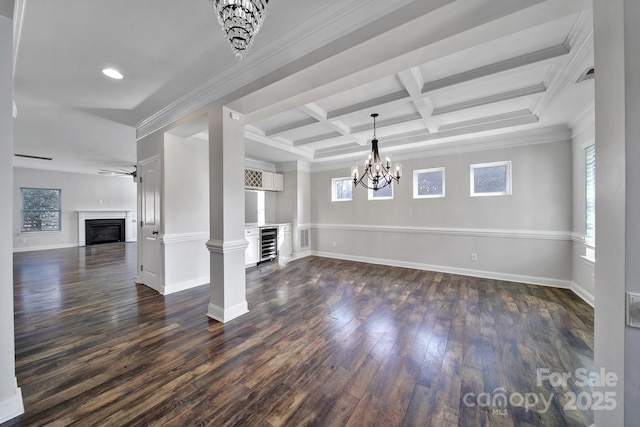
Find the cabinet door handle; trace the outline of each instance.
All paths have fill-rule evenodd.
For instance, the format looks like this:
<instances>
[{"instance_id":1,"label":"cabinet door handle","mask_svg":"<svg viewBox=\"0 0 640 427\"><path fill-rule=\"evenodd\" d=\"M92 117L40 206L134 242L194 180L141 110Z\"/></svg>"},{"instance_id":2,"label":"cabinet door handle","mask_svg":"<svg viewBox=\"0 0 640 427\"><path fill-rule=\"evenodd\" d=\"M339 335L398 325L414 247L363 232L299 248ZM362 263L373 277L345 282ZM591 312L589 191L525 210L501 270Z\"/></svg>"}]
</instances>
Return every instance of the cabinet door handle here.
<instances>
[{"instance_id":1,"label":"cabinet door handle","mask_svg":"<svg viewBox=\"0 0 640 427\"><path fill-rule=\"evenodd\" d=\"M158 231L152 231L153 236L154 235L158 235Z\"/></svg>"}]
</instances>

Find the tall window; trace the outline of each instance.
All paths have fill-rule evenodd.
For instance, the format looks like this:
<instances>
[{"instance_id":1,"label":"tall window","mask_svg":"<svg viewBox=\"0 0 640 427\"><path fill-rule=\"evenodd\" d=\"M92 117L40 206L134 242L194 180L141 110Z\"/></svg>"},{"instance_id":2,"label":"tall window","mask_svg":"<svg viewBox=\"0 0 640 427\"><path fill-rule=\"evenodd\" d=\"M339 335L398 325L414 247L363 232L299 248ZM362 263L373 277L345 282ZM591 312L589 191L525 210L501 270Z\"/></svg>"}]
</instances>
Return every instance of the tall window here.
<instances>
[{"instance_id":1,"label":"tall window","mask_svg":"<svg viewBox=\"0 0 640 427\"><path fill-rule=\"evenodd\" d=\"M511 195L511 161L502 161L496 162L470 165L470 180L471 196L486 196Z\"/></svg>"},{"instance_id":2,"label":"tall window","mask_svg":"<svg viewBox=\"0 0 640 427\"><path fill-rule=\"evenodd\" d=\"M348 177L344 178L332 178L332 201L348 201L352 200L352 195L353 187L352 178Z\"/></svg>"},{"instance_id":3,"label":"tall window","mask_svg":"<svg viewBox=\"0 0 640 427\"><path fill-rule=\"evenodd\" d=\"M591 145L585 149L585 244L592 247L595 247L595 145Z\"/></svg>"},{"instance_id":4,"label":"tall window","mask_svg":"<svg viewBox=\"0 0 640 427\"><path fill-rule=\"evenodd\" d=\"M22 203L21 218L21 232L61 231L61 189L55 189L27 188L21 188L21 197Z\"/></svg>"}]
</instances>

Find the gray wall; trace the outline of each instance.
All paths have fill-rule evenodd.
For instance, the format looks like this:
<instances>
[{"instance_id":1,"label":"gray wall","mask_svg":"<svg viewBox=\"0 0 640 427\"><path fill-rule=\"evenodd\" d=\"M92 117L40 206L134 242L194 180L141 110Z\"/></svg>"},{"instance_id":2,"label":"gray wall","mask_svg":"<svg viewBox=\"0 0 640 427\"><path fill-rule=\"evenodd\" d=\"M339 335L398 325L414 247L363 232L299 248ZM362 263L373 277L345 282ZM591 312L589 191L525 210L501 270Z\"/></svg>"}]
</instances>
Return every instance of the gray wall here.
<instances>
[{"instance_id":1,"label":"gray wall","mask_svg":"<svg viewBox=\"0 0 640 427\"><path fill-rule=\"evenodd\" d=\"M136 216L136 185L131 177L119 177L71 173L20 168L13 168L13 245L15 251L33 250L64 247L78 246L78 222L77 211L132 211L134 220ZM62 228L60 232L20 233L21 213L21 187L46 188L57 188L62 189ZM137 231L136 223L125 225L135 232Z\"/></svg>"},{"instance_id":2,"label":"gray wall","mask_svg":"<svg viewBox=\"0 0 640 427\"><path fill-rule=\"evenodd\" d=\"M350 202L331 202L331 178L349 176L349 168L313 173L311 177L311 212L313 251L318 254L448 271L563 286L571 286L572 175L571 141L558 142L417 159L402 160L404 176L394 190L394 200L368 201L366 190L360 187L354 190L354 199ZM512 196L470 197L469 164L509 160L512 164ZM446 198L412 199L412 170L445 166ZM477 254L477 261L471 261L471 253Z\"/></svg>"}]
</instances>

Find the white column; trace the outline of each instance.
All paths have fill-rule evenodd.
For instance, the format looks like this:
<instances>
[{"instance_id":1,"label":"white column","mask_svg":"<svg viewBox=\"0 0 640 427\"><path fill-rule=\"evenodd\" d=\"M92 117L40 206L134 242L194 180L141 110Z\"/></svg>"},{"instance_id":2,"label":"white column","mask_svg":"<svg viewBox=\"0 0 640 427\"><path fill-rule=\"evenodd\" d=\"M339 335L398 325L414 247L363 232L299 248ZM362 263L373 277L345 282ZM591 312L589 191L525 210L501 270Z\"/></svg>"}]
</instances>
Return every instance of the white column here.
<instances>
[{"instance_id":1,"label":"white column","mask_svg":"<svg viewBox=\"0 0 640 427\"><path fill-rule=\"evenodd\" d=\"M226 322L248 312L244 262L244 253L248 244L244 236L244 116L224 107L219 107L209 111L209 153L210 211L210 240L206 243L210 253L210 303L208 309L208 316L221 322Z\"/></svg>"},{"instance_id":2,"label":"white column","mask_svg":"<svg viewBox=\"0 0 640 427\"><path fill-rule=\"evenodd\" d=\"M15 372L13 284L12 224L13 210L13 170L12 166L13 150L12 89L12 83L13 27L12 20L0 14L0 219L0 285L0 423L4 422L24 413L21 391L17 386Z\"/></svg>"},{"instance_id":3,"label":"white column","mask_svg":"<svg viewBox=\"0 0 640 427\"><path fill-rule=\"evenodd\" d=\"M595 278L595 346L594 368L598 373L602 369L617 376L617 380L596 387L594 391L614 393L615 407L602 410L594 410L595 424L599 426L637 425L640 414L638 399L640 392L640 329L628 327L625 323L625 292L640 293L640 173L638 167L640 156L640 88L638 76L640 72L640 58L637 53L640 46L640 3L636 0L594 0L594 46L596 77L595 81L596 179L596 255Z\"/></svg>"}]
</instances>

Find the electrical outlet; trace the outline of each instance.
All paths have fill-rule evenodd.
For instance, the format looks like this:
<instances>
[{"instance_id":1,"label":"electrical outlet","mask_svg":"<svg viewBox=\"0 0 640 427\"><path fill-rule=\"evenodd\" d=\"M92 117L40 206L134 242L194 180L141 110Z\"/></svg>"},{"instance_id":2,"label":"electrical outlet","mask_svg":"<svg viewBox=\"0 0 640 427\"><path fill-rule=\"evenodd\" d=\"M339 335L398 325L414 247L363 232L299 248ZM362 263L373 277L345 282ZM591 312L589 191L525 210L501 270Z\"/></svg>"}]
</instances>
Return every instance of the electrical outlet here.
<instances>
[{"instance_id":1,"label":"electrical outlet","mask_svg":"<svg viewBox=\"0 0 640 427\"><path fill-rule=\"evenodd\" d=\"M640 294L628 292L626 294L626 311L627 325L633 327L640 328Z\"/></svg>"},{"instance_id":2,"label":"electrical outlet","mask_svg":"<svg viewBox=\"0 0 640 427\"><path fill-rule=\"evenodd\" d=\"M473 261L477 261L478 259L477 255L476 253L472 253L471 256L471 260Z\"/></svg>"}]
</instances>

